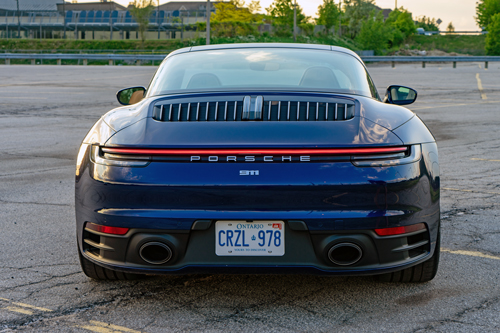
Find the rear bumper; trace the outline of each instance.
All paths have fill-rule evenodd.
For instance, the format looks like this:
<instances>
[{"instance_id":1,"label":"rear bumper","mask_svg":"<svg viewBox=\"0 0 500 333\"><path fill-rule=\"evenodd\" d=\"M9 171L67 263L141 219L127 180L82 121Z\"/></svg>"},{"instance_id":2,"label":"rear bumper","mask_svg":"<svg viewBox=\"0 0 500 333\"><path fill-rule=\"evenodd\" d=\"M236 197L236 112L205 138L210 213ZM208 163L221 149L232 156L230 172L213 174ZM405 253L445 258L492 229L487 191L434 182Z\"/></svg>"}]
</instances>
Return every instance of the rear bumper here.
<instances>
[{"instance_id":1,"label":"rear bumper","mask_svg":"<svg viewBox=\"0 0 500 333\"><path fill-rule=\"evenodd\" d=\"M422 160L416 163L384 168L357 168L349 162L298 164L276 164L270 165L252 164L252 168L261 168L266 176L258 179L237 176L241 165L192 165L177 163L153 163L145 168L124 168L100 166L87 160L82 162L77 176L76 189L76 223L79 248L85 257L99 265L118 270L141 273L168 274L205 273L284 273L350 275L376 274L400 270L426 260L433 254L439 222L439 170L437 166L437 150L435 144L422 144ZM219 257L215 255L215 223L219 220L278 220L286 222L286 242L285 255L281 257ZM337 266L328 259L327 253L331 246L346 241L359 245L363 252L362 260L348 267ZM148 241L159 241L173 247L174 258L164 265L150 265L139 257L139 248ZM372 229L410 225L424 222L427 226L425 238L427 242L411 253L401 248L423 241L424 234L382 237L376 235ZM91 234L83 228L86 222L131 229L125 236ZM208 220L209 228L202 230L194 227L197 220ZM303 221L304 230L294 230L293 221Z\"/></svg>"},{"instance_id":2,"label":"rear bumper","mask_svg":"<svg viewBox=\"0 0 500 333\"><path fill-rule=\"evenodd\" d=\"M109 235L85 229L83 233L82 251L85 257L99 265L121 271L151 274L223 273L234 274L244 273L249 274L263 273L268 274L285 274L290 273L336 275L363 275L389 272L412 266L426 260L432 255L435 247L436 230L427 229L420 232L414 232L402 235L379 237L373 230L314 232L302 229L298 223L289 221L285 225L285 255L276 257L238 257L216 256L215 251L215 221L204 221L205 230L176 231L166 230L132 229L124 236ZM334 264L328 257L329 248L341 243L349 243L357 245L362 251L362 258L354 264L346 267ZM152 242L157 242L168 245L173 251L172 259L166 263L157 265L147 263L140 257L138 249L145 244Z\"/></svg>"}]
</instances>

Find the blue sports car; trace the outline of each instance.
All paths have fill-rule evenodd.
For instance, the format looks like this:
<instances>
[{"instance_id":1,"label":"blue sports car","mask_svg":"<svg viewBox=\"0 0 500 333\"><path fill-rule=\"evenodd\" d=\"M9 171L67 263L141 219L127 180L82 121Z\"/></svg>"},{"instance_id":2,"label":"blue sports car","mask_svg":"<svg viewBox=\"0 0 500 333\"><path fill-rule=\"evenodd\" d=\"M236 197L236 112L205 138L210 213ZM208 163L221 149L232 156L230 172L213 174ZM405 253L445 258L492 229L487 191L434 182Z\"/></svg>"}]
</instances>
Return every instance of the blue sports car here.
<instances>
[{"instance_id":1,"label":"blue sports car","mask_svg":"<svg viewBox=\"0 0 500 333\"><path fill-rule=\"evenodd\" d=\"M289 44L232 44L183 48L169 54L159 67L148 87L133 87L118 91L117 98L123 106L108 112L94 125L82 142L76 165L76 229L81 265L85 275L98 280L131 279L146 274L231 273L267 274L280 273L342 275L373 275L380 280L394 282L424 282L433 279L438 269L440 244L440 191L438 153L435 139L417 115L401 106L415 102L418 92L408 87L391 85L382 100L362 60L350 50L326 45Z\"/></svg>"}]
</instances>

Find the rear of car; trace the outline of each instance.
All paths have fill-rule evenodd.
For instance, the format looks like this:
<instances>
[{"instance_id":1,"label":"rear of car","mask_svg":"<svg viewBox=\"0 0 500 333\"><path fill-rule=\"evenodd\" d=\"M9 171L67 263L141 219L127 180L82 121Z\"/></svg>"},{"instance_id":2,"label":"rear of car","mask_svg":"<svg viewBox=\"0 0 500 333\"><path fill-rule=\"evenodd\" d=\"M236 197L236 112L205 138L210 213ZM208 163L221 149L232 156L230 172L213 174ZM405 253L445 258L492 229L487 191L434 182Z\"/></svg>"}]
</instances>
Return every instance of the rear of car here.
<instances>
[{"instance_id":1,"label":"rear of car","mask_svg":"<svg viewBox=\"0 0 500 333\"><path fill-rule=\"evenodd\" d=\"M203 48L179 52L164 62L153 79L144 99L137 104L112 111L103 117L88 134L81 147L77 165L76 192L77 233L83 268L87 275L100 279L128 278L131 274L242 273L302 273L341 275L384 274L383 278L394 281L426 281L433 278L437 269L439 234L439 174L436 143L423 123L410 111L397 106L381 103L371 81L359 59L347 51L328 48L310 49L294 46L252 46Z\"/></svg>"}]
</instances>

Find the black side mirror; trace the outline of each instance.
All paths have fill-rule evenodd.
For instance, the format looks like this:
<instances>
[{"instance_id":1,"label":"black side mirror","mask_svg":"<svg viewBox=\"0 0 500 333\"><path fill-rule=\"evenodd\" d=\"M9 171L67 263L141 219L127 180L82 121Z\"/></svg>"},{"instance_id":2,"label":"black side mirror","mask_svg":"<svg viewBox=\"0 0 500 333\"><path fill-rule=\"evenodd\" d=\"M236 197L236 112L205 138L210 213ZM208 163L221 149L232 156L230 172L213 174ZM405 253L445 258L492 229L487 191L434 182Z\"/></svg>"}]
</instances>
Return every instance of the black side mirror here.
<instances>
[{"instance_id":1,"label":"black side mirror","mask_svg":"<svg viewBox=\"0 0 500 333\"><path fill-rule=\"evenodd\" d=\"M407 105L412 103L416 101L417 95L417 91L411 88L402 86L394 85L390 85L387 89L383 102L392 104L401 105Z\"/></svg>"},{"instance_id":2,"label":"black side mirror","mask_svg":"<svg viewBox=\"0 0 500 333\"><path fill-rule=\"evenodd\" d=\"M129 105L137 103L142 100L146 91L146 88L142 87L133 87L129 88L123 89L117 92L117 98L119 103L123 105Z\"/></svg>"}]
</instances>

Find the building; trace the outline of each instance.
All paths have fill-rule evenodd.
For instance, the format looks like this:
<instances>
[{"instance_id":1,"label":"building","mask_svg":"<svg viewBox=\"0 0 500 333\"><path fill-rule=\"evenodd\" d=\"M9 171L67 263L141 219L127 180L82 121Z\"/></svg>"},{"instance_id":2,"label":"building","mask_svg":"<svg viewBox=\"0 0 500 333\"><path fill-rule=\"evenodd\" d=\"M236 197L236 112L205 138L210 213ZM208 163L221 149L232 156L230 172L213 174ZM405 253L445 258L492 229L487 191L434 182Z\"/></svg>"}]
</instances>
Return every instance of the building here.
<instances>
[{"instance_id":1,"label":"building","mask_svg":"<svg viewBox=\"0 0 500 333\"><path fill-rule=\"evenodd\" d=\"M81 39L139 39L137 31L138 25L133 18L128 8L112 1L105 0L100 2L78 3L63 2L63 0L19 0L19 13L16 0L0 0L0 38L58 38ZM206 21L206 1L191 2L183 1L179 2L173 1L156 7L149 19L148 39L192 38L198 34L194 30L194 24L199 21ZM213 13L216 8L211 8Z\"/></svg>"}]
</instances>

